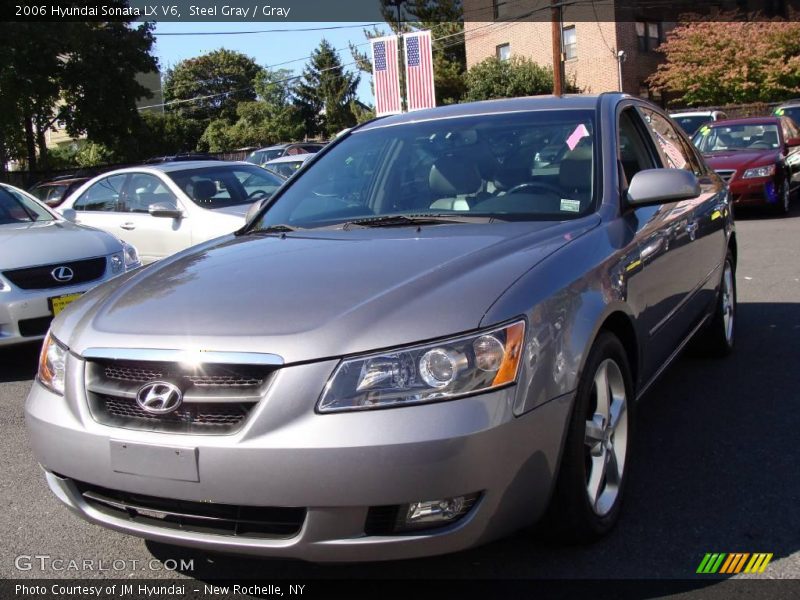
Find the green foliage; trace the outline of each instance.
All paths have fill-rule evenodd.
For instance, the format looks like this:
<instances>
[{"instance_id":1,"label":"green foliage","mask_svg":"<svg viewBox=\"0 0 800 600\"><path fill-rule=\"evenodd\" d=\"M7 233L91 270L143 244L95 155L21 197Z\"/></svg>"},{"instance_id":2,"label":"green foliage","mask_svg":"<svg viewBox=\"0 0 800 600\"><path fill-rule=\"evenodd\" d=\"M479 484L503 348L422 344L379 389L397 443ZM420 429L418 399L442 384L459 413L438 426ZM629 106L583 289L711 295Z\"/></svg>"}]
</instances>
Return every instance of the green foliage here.
<instances>
[{"instance_id":1,"label":"green foliage","mask_svg":"<svg viewBox=\"0 0 800 600\"><path fill-rule=\"evenodd\" d=\"M3 41L0 53L0 132L4 136L13 129L21 133L9 135L11 154L19 154L23 144L29 168L37 168L37 145L41 161L46 164L45 133L59 120L65 122L68 133L76 137L84 134L95 140L115 147L125 141L138 122L137 99L148 95L148 90L136 82L136 74L157 70L157 61L150 53L154 41L151 24L134 25L132 21L119 21L112 23L70 22L0 23L0 37ZM125 0L109 0L108 6L126 6Z\"/></svg>"},{"instance_id":2,"label":"green foliage","mask_svg":"<svg viewBox=\"0 0 800 600\"><path fill-rule=\"evenodd\" d=\"M673 94L678 102L688 105L716 105L779 101L800 94L800 21L782 21L717 22L695 22L683 24L673 30L659 49L667 59L649 80L654 87Z\"/></svg>"},{"instance_id":3,"label":"green foliage","mask_svg":"<svg viewBox=\"0 0 800 600\"><path fill-rule=\"evenodd\" d=\"M402 0L399 23L397 7L386 0L381 0L381 8L382 14L392 34L396 35L419 30L431 30L433 41L433 64L437 106L460 102L465 94L466 53L464 41L463 12L461 0L438 0L434 3L427 0ZM360 70L369 74L373 73L369 51L361 52L355 45L351 44L350 51ZM383 29L375 28L363 31L367 39L389 35ZM405 78L401 68L401 90L405 90ZM403 63L401 43L399 63Z\"/></svg>"},{"instance_id":4,"label":"green foliage","mask_svg":"<svg viewBox=\"0 0 800 600\"><path fill-rule=\"evenodd\" d=\"M356 118L351 108L351 102L356 99L356 90L360 79L359 75L350 73L345 70L335 50L327 40L323 39L318 48L314 51L301 79L294 88L295 101L308 136L320 135L331 136L346 128L356 124Z\"/></svg>"},{"instance_id":5,"label":"green foliage","mask_svg":"<svg viewBox=\"0 0 800 600\"><path fill-rule=\"evenodd\" d=\"M172 112L176 112L186 118L197 120L207 124L214 119L224 119L233 124L236 118L236 108L239 102L256 100L255 83L263 70L253 59L243 54L222 48L198 57L184 60L166 72L163 89L166 103L179 101L167 107Z\"/></svg>"},{"instance_id":6,"label":"green foliage","mask_svg":"<svg viewBox=\"0 0 800 600\"><path fill-rule=\"evenodd\" d=\"M541 66L526 57L519 57L515 56L508 60L501 60L495 57L488 58L470 68L466 75L466 100L470 101L538 95L552 93L553 87L553 76L552 69ZM569 91L574 91L574 85L568 85Z\"/></svg>"},{"instance_id":7,"label":"green foliage","mask_svg":"<svg viewBox=\"0 0 800 600\"><path fill-rule=\"evenodd\" d=\"M144 112L142 117L140 125L136 132L129 141L119 152L125 161L133 161L153 157L193 151L197 148L198 142L204 130L204 125L199 122L185 117L178 113L172 113Z\"/></svg>"}]
</instances>

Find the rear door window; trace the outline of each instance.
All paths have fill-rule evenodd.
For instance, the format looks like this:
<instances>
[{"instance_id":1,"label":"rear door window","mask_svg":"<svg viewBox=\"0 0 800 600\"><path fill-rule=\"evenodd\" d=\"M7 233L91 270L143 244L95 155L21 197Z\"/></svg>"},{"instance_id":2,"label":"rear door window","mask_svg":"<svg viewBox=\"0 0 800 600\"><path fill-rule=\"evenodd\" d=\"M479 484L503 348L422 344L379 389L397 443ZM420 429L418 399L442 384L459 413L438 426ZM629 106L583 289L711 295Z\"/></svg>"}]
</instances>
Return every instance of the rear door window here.
<instances>
[{"instance_id":1,"label":"rear door window","mask_svg":"<svg viewBox=\"0 0 800 600\"><path fill-rule=\"evenodd\" d=\"M78 211L117 212L121 210L121 205L122 193L125 182L128 178L128 174L120 174L101 179L89 187L74 203L73 208Z\"/></svg>"}]
</instances>

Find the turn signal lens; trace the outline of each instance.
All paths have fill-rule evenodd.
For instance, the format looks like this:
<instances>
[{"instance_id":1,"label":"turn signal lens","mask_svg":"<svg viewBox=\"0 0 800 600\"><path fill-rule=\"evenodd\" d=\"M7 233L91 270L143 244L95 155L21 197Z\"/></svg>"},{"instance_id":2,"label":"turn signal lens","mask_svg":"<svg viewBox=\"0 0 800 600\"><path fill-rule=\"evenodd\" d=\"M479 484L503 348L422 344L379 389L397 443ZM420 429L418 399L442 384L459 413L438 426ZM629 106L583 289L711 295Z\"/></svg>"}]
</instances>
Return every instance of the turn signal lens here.
<instances>
[{"instance_id":1,"label":"turn signal lens","mask_svg":"<svg viewBox=\"0 0 800 600\"><path fill-rule=\"evenodd\" d=\"M55 393L62 395L64 394L65 379L65 364L68 350L48 332L43 344L40 356L37 378L40 383Z\"/></svg>"}]
</instances>

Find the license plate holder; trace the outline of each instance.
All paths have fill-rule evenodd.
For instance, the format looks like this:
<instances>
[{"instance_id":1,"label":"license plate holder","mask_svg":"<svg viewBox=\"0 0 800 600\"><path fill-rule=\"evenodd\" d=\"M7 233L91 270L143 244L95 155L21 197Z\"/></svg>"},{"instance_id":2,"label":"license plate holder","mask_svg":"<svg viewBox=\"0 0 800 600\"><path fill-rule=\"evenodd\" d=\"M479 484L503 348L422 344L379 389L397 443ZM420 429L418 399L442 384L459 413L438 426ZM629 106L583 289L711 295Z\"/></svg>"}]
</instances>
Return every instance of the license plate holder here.
<instances>
[{"instance_id":1,"label":"license plate holder","mask_svg":"<svg viewBox=\"0 0 800 600\"><path fill-rule=\"evenodd\" d=\"M113 472L164 479L195 482L199 482L198 459L198 452L197 448L134 443L128 441L110 440L110 462Z\"/></svg>"},{"instance_id":2,"label":"license plate holder","mask_svg":"<svg viewBox=\"0 0 800 600\"><path fill-rule=\"evenodd\" d=\"M78 293L74 293L51 297L48 298L48 306L54 317L62 311L71 303L83 295L83 291Z\"/></svg>"}]
</instances>

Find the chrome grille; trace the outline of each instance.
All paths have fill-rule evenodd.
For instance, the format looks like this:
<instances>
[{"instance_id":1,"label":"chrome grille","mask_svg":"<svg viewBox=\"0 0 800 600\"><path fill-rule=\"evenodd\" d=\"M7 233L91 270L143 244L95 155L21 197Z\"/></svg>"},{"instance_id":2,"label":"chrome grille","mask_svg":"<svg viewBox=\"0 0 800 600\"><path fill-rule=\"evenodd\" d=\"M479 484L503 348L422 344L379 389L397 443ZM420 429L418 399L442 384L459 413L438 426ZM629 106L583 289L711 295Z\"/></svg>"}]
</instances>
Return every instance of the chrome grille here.
<instances>
[{"instance_id":1,"label":"chrome grille","mask_svg":"<svg viewBox=\"0 0 800 600\"><path fill-rule=\"evenodd\" d=\"M15 285L24 290L59 288L92 281L99 279L106 273L106 257L99 257L83 260L59 263L4 271L3 274ZM60 267L68 267L74 275L67 281L60 281L55 279L52 274L53 270Z\"/></svg>"},{"instance_id":2,"label":"chrome grille","mask_svg":"<svg viewBox=\"0 0 800 600\"><path fill-rule=\"evenodd\" d=\"M733 177L736 172L735 170L716 170L715 172L722 178L725 183L728 183Z\"/></svg>"},{"instance_id":3,"label":"chrome grille","mask_svg":"<svg viewBox=\"0 0 800 600\"><path fill-rule=\"evenodd\" d=\"M192 366L184 363L129 360L97 359L87 361L86 368L87 396L92 417L101 424L130 429L192 434L226 434L235 432L243 426L250 412L262 397L274 367L251 365L203 364ZM135 400L140 388L145 384L158 381L170 382L182 391L183 401L175 411L164 414L156 414L143 410Z\"/></svg>"}]
</instances>

